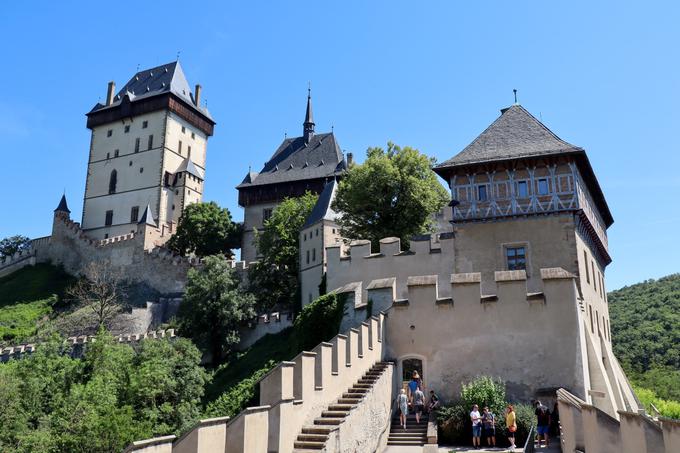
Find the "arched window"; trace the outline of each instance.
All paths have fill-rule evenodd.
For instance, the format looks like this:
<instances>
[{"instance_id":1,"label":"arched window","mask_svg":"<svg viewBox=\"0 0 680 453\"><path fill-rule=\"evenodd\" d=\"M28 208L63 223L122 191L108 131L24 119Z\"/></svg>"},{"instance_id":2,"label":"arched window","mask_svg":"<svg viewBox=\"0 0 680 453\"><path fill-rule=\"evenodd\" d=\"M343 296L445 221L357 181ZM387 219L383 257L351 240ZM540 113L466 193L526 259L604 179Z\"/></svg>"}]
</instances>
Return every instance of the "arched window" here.
<instances>
[{"instance_id":1,"label":"arched window","mask_svg":"<svg viewBox=\"0 0 680 453\"><path fill-rule=\"evenodd\" d=\"M115 169L111 171L109 183L109 194L112 194L116 192L117 178L117 172Z\"/></svg>"}]
</instances>

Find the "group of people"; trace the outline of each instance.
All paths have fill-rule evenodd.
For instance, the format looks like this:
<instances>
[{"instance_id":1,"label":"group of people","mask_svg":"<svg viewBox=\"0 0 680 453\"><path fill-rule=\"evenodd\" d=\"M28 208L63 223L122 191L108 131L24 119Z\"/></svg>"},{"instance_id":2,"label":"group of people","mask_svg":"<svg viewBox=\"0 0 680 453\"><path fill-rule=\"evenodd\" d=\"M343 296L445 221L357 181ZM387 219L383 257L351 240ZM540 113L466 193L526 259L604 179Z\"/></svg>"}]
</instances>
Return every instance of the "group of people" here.
<instances>
[{"instance_id":1,"label":"group of people","mask_svg":"<svg viewBox=\"0 0 680 453\"><path fill-rule=\"evenodd\" d=\"M407 385L408 393L405 389L401 389L400 393L397 398L397 404L400 414L400 425L406 430L406 421L409 410L409 406L411 406L416 418L416 423L420 423L420 419L424 413L428 413L438 408L439 404L439 399L435 392L431 389L427 404L425 404L425 395L423 391L423 383L417 371L413 371L412 378Z\"/></svg>"}]
</instances>

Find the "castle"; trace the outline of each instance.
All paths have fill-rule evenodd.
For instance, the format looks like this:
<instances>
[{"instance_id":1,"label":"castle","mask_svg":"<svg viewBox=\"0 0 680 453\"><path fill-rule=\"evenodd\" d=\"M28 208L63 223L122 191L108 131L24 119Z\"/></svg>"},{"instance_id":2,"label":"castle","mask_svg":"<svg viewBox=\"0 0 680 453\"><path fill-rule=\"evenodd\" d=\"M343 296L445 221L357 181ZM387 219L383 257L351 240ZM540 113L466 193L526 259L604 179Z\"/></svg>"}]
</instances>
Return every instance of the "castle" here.
<instances>
[{"instance_id":1,"label":"castle","mask_svg":"<svg viewBox=\"0 0 680 453\"><path fill-rule=\"evenodd\" d=\"M605 281L605 267L611 262L606 233L614 221L585 150L559 138L518 103L502 110L500 116L460 153L433 168L451 189L451 202L433 234L411 238L408 250L403 250L398 238L383 238L375 251L368 240L343 241L332 204L340 179L351 163L351 153L345 158L333 133L316 134L309 93L302 137L286 138L260 172L249 172L237 187L244 214L242 257L246 262L258 258L253 236L283 199L312 191L320 197L300 233L300 281L303 306L316 298L323 278L329 291L346 295L347 307L340 335L277 366L260 381L260 404L234 417L205 420L180 439L169 436L131 443L126 452L204 452L381 451L388 442L422 447L424 451L436 451L437 435L433 419L420 431L392 438L390 427L394 397L415 369L421 374L426 389L434 389L445 399L455 399L462 382L482 373L504 378L511 400L528 401L535 398L558 402L562 415L562 439L564 451L672 451L680 442L680 423L650 418L645 414L612 351ZM92 133L82 223L73 222L64 196L55 211L52 236L35 240L31 250L0 263L0 274L34 262L52 261L75 273L89 260L108 259L125 268L131 277L164 293L181 293L188 269L199 261L175 256L163 249L186 205L202 200L207 140L216 124L200 102L200 85L192 93L178 62L138 72L117 95L111 82L105 105L97 104L87 117ZM248 343L289 323L276 314L273 321L266 315L247 336ZM601 428L610 441L605 447L593 432ZM244 270L246 263L233 263Z\"/></svg>"}]
</instances>

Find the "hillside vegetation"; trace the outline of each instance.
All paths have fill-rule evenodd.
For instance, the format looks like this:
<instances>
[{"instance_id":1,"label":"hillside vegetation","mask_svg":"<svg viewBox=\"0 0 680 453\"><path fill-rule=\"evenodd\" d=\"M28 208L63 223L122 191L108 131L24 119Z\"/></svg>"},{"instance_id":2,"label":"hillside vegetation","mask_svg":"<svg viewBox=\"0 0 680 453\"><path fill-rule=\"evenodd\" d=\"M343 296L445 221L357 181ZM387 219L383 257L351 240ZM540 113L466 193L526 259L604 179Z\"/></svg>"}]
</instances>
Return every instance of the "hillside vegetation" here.
<instances>
[{"instance_id":1,"label":"hillside vegetation","mask_svg":"<svg viewBox=\"0 0 680 453\"><path fill-rule=\"evenodd\" d=\"M637 388L649 390L643 392L645 403L652 402L656 398L655 406L669 407L667 403L680 402L680 274L674 274L657 280L649 280L611 292L608 295L614 351L627 374Z\"/></svg>"}]
</instances>

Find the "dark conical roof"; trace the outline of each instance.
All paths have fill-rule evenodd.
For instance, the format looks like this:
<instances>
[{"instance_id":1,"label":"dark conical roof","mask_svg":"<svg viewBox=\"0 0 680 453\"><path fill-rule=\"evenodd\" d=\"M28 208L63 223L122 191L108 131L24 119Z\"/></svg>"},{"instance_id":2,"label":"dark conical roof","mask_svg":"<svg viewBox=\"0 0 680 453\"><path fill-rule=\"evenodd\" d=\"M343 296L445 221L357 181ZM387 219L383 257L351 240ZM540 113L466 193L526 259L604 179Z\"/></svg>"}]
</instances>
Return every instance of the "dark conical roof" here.
<instances>
[{"instance_id":1,"label":"dark conical roof","mask_svg":"<svg viewBox=\"0 0 680 453\"><path fill-rule=\"evenodd\" d=\"M313 117L311 98L311 91L308 91L308 95L307 102L305 119L304 124L305 126L310 125L315 125Z\"/></svg>"},{"instance_id":2,"label":"dark conical roof","mask_svg":"<svg viewBox=\"0 0 680 453\"><path fill-rule=\"evenodd\" d=\"M66 194L62 195L62 196L58 206L57 207L54 211L55 212L62 212L69 213L71 212L68 207L65 195Z\"/></svg>"},{"instance_id":3,"label":"dark conical roof","mask_svg":"<svg viewBox=\"0 0 680 453\"><path fill-rule=\"evenodd\" d=\"M144 224L149 225L154 227L158 227L153 217L152 211L150 205L147 205L143 214L141 218L139 219L138 224Z\"/></svg>"},{"instance_id":4,"label":"dark conical roof","mask_svg":"<svg viewBox=\"0 0 680 453\"><path fill-rule=\"evenodd\" d=\"M311 212L302 228L306 228L322 220L333 220L339 216L332 208L331 205L335 197L337 186L336 178L332 178L325 186Z\"/></svg>"}]
</instances>

